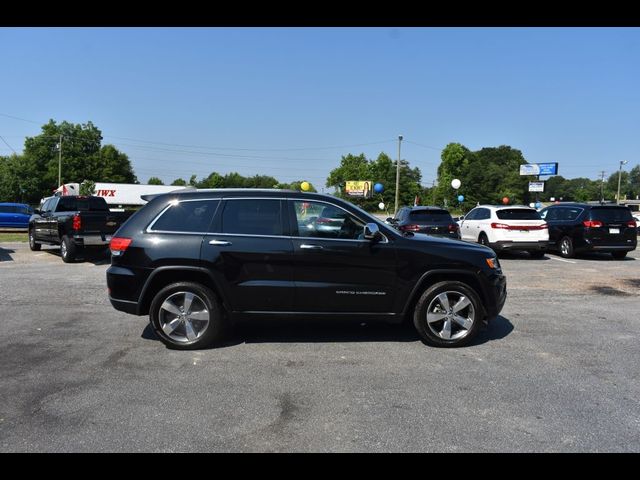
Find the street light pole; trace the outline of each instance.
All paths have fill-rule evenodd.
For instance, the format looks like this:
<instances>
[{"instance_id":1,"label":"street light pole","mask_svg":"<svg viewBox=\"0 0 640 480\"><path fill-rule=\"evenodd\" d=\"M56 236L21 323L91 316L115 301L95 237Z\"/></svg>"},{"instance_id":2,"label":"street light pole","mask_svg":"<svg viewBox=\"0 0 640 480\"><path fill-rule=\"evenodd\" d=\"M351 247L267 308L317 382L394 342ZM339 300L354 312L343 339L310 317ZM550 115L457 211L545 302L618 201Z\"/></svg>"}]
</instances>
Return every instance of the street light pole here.
<instances>
[{"instance_id":1,"label":"street light pole","mask_svg":"<svg viewBox=\"0 0 640 480\"><path fill-rule=\"evenodd\" d=\"M622 166L628 163L628 161L626 160L622 160L621 162L620 160L619 173L618 186L616 200L617 200L616 204L620 204L620 194L621 180L621 176Z\"/></svg>"},{"instance_id":2,"label":"street light pole","mask_svg":"<svg viewBox=\"0 0 640 480\"><path fill-rule=\"evenodd\" d=\"M58 182L58 188L61 184L61 162L62 142L62 136L60 133L59 150L59 163Z\"/></svg>"},{"instance_id":3,"label":"street light pole","mask_svg":"<svg viewBox=\"0 0 640 480\"><path fill-rule=\"evenodd\" d=\"M400 169L401 147L401 141L403 140L403 136L399 134L398 139L398 156L397 165L396 180L395 195L394 218L398 212L399 196L399 189Z\"/></svg>"}]
</instances>

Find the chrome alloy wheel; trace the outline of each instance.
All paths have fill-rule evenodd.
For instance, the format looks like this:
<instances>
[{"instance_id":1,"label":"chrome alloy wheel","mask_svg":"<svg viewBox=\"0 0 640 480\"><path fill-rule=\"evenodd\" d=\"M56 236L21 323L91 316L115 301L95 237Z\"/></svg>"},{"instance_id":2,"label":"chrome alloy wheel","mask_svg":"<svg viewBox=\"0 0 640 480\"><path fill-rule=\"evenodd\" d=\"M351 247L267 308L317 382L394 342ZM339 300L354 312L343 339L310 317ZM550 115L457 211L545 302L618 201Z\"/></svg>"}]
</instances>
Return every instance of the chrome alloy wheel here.
<instances>
[{"instance_id":1,"label":"chrome alloy wheel","mask_svg":"<svg viewBox=\"0 0 640 480\"><path fill-rule=\"evenodd\" d=\"M201 337L209 326L210 320L210 313L203 299L192 292L186 292L182 291L173 294L166 298L160 307L158 317L160 325L165 335L176 342L183 343L191 343Z\"/></svg>"},{"instance_id":2,"label":"chrome alloy wheel","mask_svg":"<svg viewBox=\"0 0 640 480\"><path fill-rule=\"evenodd\" d=\"M561 241L560 248L561 254L564 256L568 256L570 251L569 239L565 238Z\"/></svg>"},{"instance_id":3,"label":"chrome alloy wheel","mask_svg":"<svg viewBox=\"0 0 640 480\"><path fill-rule=\"evenodd\" d=\"M431 301L427 310L427 323L431 331L439 337L445 340L451 340L460 339L466 336L471 329L475 320L476 313L472 303L467 296L460 292L456 291L447 291L439 294Z\"/></svg>"},{"instance_id":4,"label":"chrome alloy wheel","mask_svg":"<svg viewBox=\"0 0 640 480\"><path fill-rule=\"evenodd\" d=\"M62 241L60 247L61 256L62 258L66 258L68 254L67 246L66 245L64 241Z\"/></svg>"}]
</instances>

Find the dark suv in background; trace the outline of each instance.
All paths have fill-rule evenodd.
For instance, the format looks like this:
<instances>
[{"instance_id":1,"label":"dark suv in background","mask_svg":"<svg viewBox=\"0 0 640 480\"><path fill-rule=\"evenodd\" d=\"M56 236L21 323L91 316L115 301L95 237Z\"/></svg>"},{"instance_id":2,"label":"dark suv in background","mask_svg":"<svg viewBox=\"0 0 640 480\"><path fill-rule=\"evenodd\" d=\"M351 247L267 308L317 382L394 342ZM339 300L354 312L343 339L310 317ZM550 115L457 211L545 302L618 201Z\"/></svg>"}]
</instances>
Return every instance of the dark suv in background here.
<instances>
[{"instance_id":1,"label":"dark suv in background","mask_svg":"<svg viewBox=\"0 0 640 480\"><path fill-rule=\"evenodd\" d=\"M352 204L331 196L283 190L249 190L217 189L179 192L144 198L150 201L122 226L111 241L112 263L107 272L109 299L116 309L136 315L148 315L158 337L169 347L183 349L201 348L219 340L226 325L234 320L268 316L297 318L364 318L398 323L409 315L425 343L443 347L461 346L471 341L482 324L498 315L506 299L506 281L494 252L483 246L418 234L401 234ZM333 218L330 224L315 221L319 218Z\"/></svg>"},{"instance_id":2,"label":"dark suv in background","mask_svg":"<svg viewBox=\"0 0 640 480\"><path fill-rule=\"evenodd\" d=\"M402 232L425 233L431 235L460 239L460 232L458 224L452 217L448 211L439 207L429 206L417 206L413 207L403 207L399 209L395 217L386 219L388 223Z\"/></svg>"},{"instance_id":3,"label":"dark suv in background","mask_svg":"<svg viewBox=\"0 0 640 480\"><path fill-rule=\"evenodd\" d=\"M549 231L549 249L558 250L561 256L569 258L580 252L598 252L611 253L615 259L624 259L628 251L633 251L637 247L636 223L628 207L616 205L575 203L562 203L549 206L539 212L548 225Z\"/></svg>"}]
</instances>

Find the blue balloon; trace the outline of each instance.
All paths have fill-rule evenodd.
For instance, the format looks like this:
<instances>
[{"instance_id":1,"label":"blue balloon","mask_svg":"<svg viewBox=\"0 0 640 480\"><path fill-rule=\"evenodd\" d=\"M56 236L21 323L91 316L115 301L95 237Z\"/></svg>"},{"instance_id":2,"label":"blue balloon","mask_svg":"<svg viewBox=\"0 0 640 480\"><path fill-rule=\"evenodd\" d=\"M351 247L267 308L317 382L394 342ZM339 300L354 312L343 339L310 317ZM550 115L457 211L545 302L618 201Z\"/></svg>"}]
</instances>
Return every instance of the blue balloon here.
<instances>
[{"instance_id":1,"label":"blue balloon","mask_svg":"<svg viewBox=\"0 0 640 480\"><path fill-rule=\"evenodd\" d=\"M374 186L374 191L377 193L382 193L384 190L384 186L380 183L376 183Z\"/></svg>"},{"instance_id":2,"label":"blue balloon","mask_svg":"<svg viewBox=\"0 0 640 480\"><path fill-rule=\"evenodd\" d=\"M459 202L463 202L464 200L464 196L462 195L458 195L457 199L458 199Z\"/></svg>"},{"instance_id":3,"label":"blue balloon","mask_svg":"<svg viewBox=\"0 0 640 480\"><path fill-rule=\"evenodd\" d=\"M541 208L542 205L541 202L536 202L535 204L535 208L537 209Z\"/></svg>"}]
</instances>

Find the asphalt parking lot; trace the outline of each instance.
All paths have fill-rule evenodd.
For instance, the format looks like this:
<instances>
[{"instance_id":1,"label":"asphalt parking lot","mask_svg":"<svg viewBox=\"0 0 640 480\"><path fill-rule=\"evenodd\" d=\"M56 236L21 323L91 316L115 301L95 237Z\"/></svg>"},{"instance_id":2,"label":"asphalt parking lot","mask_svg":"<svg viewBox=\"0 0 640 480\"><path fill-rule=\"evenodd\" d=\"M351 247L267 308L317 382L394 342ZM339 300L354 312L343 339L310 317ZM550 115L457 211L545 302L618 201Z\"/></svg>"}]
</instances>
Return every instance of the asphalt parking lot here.
<instances>
[{"instance_id":1,"label":"asphalt parking lot","mask_svg":"<svg viewBox=\"0 0 640 480\"><path fill-rule=\"evenodd\" d=\"M500 257L508 282L508 299L501 316L470 346L458 349L438 349L425 346L410 327L356 323L309 324L264 322L239 326L225 347L194 352L170 351L148 330L146 317L129 316L113 309L106 298L105 272L109 261L101 257L70 265L62 263L57 248L44 246L41 252L30 252L26 243L0 243L0 452L157 452L232 451L399 452L640 452L640 254L635 250L622 262L601 254L569 260L548 253L541 261L517 254Z\"/></svg>"}]
</instances>

